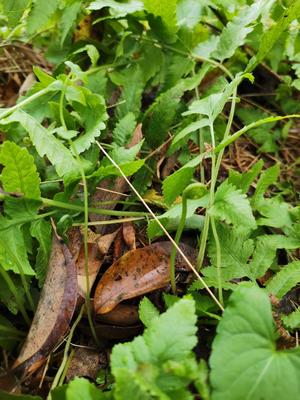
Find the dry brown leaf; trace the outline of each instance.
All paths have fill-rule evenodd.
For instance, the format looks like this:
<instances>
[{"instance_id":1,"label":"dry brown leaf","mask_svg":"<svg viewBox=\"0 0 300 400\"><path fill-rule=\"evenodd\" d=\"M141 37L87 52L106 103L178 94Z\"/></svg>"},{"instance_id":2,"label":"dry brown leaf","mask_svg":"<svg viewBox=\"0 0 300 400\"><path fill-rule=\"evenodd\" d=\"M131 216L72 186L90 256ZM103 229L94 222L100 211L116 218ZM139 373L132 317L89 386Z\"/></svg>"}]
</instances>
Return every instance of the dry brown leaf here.
<instances>
[{"instance_id":1,"label":"dry brown leaf","mask_svg":"<svg viewBox=\"0 0 300 400\"><path fill-rule=\"evenodd\" d=\"M26 374L35 371L45 362L48 355L62 338L68 329L71 320L75 309L77 296L77 278L75 264L70 251L66 245L59 242L55 235L52 242L52 248L47 275L33 321L26 340L17 359L13 365L13 369L17 368L21 370Z\"/></svg>"},{"instance_id":2,"label":"dry brown leaf","mask_svg":"<svg viewBox=\"0 0 300 400\"><path fill-rule=\"evenodd\" d=\"M127 326L136 325L139 321L138 307L134 305L122 304L118 304L114 309L107 313L103 314L97 314L97 320L108 324L122 326Z\"/></svg>"},{"instance_id":3,"label":"dry brown leaf","mask_svg":"<svg viewBox=\"0 0 300 400\"><path fill-rule=\"evenodd\" d=\"M94 309L97 314L103 314L110 311L123 300L135 297L163 287L167 285L170 279L170 257L172 246L171 242L159 242L140 249L130 251L123 256L110 267L104 274L97 286L94 297ZM183 244L179 246L193 264L196 258L196 253L192 247ZM180 254L176 255L176 268L182 268L187 269L187 266Z\"/></svg>"},{"instance_id":4,"label":"dry brown leaf","mask_svg":"<svg viewBox=\"0 0 300 400\"><path fill-rule=\"evenodd\" d=\"M132 222L128 222L123 224L123 237L125 242L127 246L130 250L134 250L136 249L136 245L135 230L134 226Z\"/></svg>"},{"instance_id":5,"label":"dry brown leaf","mask_svg":"<svg viewBox=\"0 0 300 400\"><path fill-rule=\"evenodd\" d=\"M74 354L72 358L67 372L66 377L67 383L71 380L76 377L87 377L93 380L96 380L97 374L101 367L100 358L101 354L99 354L99 351L89 349L82 347L78 348L75 348Z\"/></svg>"}]
</instances>

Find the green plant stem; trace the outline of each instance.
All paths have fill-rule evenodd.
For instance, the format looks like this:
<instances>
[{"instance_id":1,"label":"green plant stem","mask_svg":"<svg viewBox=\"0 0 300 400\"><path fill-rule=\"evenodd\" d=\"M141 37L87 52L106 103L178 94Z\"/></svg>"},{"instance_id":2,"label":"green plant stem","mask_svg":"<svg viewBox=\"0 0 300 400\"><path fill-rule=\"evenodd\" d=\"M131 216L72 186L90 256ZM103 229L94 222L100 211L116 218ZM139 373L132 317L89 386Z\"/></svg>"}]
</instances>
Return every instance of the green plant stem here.
<instances>
[{"instance_id":1,"label":"green plant stem","mask_svg":"<svg viewBox=\"0 0 300 400\"><path fill-rule=\"evenodd\" d=\"M124 216L140 217L148 215L149 214L144 212L126 211L120 211L104 209L100 209L91 207L88 207L88 212L91 213L102 215L117 216L121 217ZM80 212L84 212L84 206L63 202L46 198L41 198L42 203L46 206L61 208Z\"/></svg>"},{"instance_id":2,"label":"green plant stem","mask_svg":"<svg viewBox=\"0 0 300 400\"><path fill-rule=\"evenodd\" d=\"M66 343L64 351L63 359L51 385L51 390L58 386L61 377L65 368L68 359L68 355L71 344L72 338L74 334L75 330L81 319L83 315L84 307L83 305L77 317L70 330ZM51 400L51 393L50 393L46 399Z\"/></svg>"},{"instance_id":3,"label":"green plant stem","mask_svg":"<svg viewBox=\"0 0 300 400\"><path fill-rule=\"evenodd\" d=\"M201 127L198 132L198 138L199 152L201 155L204 151L204 142ZM201 161L200 166L200 182L204 184L205 182L205 175L203 163ZM195 88L195 95L197 100L199 100L200 96L199 95L199 90L197 85ZM193 75L195 75L195 67L193 70Z\"/></svg>"},{"instance_id":4,"label":"green plant stem","mask_svg":"<svg viewBox=\"0 0 300 400\"><path fill-rule=\"evenodd\" d=\"M66 377L66 375L70 366L70 364L74 355L75 352L73 348L70 352L70 354L67 359L64 370L63 371L60 379L58 385L59 386L63 385L64 381Z\"/></svg>"},{"instance_id":5,"label":"green plant stem","mask_svg":"<svg viewBox=\"0 0 300 400\"><path fill-rule=\"evenodd\" d=\"M210 222L211 220L211 225L212 231L216 246L216 257L218 284L218 290L219 300L222 305L224 304L223 298L222 283L221 259L221 247L219 237L217 231L214 217L211 217Z\"/></svg>"},{"instance_id":6,"label":"green plant stem","mask_svg":"<svg viewBox=\"0 0 300 400\"><path fill-rule=\"evenodd\" d=\"M88 222L87 226L96 226L103 225L120 224L126 222L138 221L139 220L144 220L144 218L142 217L138 217L134 218L128 218L116 219L105 221L100 221ZM73 223L72 226L81 226L85 224L86 223Z\"/></svg>"},{"instance_id":7,"label":"green plant stem","mask_svg":"<svg viewBox=\"0 0 300 400\"><path fill-rule=\"evenodd\" d=\"M187 198L184 194L182 197L182 209L180 221L176 232L175 238L174 241L178 247L179 243L185 224L187 212ZM175 257L176 259L177 248L173 245L172 247L170 259L170 278L173 294L176 294L176 289L175 268Z\"/></svg>"},{"instance_id":8,"label":"green plant stem","mask_svg":"<svg viewBox=\"0 0 300 400\"><path fill-rule=\"evenodd\" d=\"M70 140L70 145L80 167L80 171L82 179L84 194L84 227L83 231L84 243L84 265L86 284L86 289L85 300L88 320L92 335L95 342L98 347L100 347L100 345L95 329L92 318L92 314L90 302L90 287L89 276L88 253L88 220L89 216L88 199L88 193L86 177L84 171L80 157L76 149Z\"/></svg>"},{"instance_id":9,"label":"green plant stem","mask_svg":"<svg viewBox=\"0 0 300 400\"><path fill-rule=\"evenodd\" d=\"M31 322L29 317L25 309L18 291L14 283L6 270L4 270L0 265L0 273L5 281L10 291L14 297L16 301L19 310L22 315L24 320L29 327L31 323Z\"/></svg>"}]
</instances>

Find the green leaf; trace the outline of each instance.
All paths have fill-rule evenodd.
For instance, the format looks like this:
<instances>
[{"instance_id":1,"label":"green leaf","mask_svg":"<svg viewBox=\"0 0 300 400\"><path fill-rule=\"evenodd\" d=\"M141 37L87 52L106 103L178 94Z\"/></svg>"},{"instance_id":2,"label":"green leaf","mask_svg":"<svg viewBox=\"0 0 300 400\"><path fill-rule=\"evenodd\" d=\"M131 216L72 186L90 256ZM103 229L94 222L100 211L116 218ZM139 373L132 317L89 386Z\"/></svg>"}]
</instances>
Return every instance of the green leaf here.
<instances>
[{"instance_id":1,"label":"green leaf","mask_svg":"<svg viewBox=\"0 0 300 400\"><path fill-rule=\"evenodd\" d=\"M160 17L170 33L175 33L177 30L176 8L177 4L177 0L143 0L146 11L152 14L156 17Z\"/></svg>"},{"instance_id":2,"label":"green leaf","mask_svg":"<svg viewBox=\"0 0 300 400\"><path fill-rule=\"evenodd\" d=\"M2 5L4 15L7 17L8 26L15 28L18 23L23 15L29 4L29 0L6 0L4 1L3 1L1 5Z\"/></svg>"},{"instance_id":3,"label":"green leaf","mask_svg":"<svg viewBox=\"0 0 300 400\"><path fill-rule=\"evenodd\" d=\"M133 134L136 124L135 115L131 112L127 113L122 119L119 120L115 127L113 131L113 142L117 144L119 146L124 146L129 143L130 140Z\"/></svg>"},{"instance_id":4,"label":"green leaf","mask_svg":"<svg viewBox=\"0 0 300 400\"><path fill-rule=\"evenodd\" d=\"M92 177L97 177L103 179L109 176L122 176L122 175L118 169L113 165L110 165L106 166L102 166L97 169L91 176ZM144 165L144 160L140 159L141 160L136 160L124 163L124 164L119 165L123 173L127 176L133 175L136 172Z\"/></svg>"},{"instance_id":5,"label":"green leaf","mask_svg":"<svg viewBox=\"0 0 300 400\"><path fill-rule=\"evenodd\" d=\"M284 9L282 13L275 24L270 29L266 31L260 39L260 44L257 54L250 59L247 68L248 72L252 71L265 57L277 42L283 32L285 32L292 21L300 17L300 0L288 0L288 7Z\"/></svg>"},{"instance_id":6,"label":"green leaf","mask_svg":"<svg viewBox=\"0 0 300 400\"><path fill-rule=\"evenodd\" d=\"M111 14L117 17L121 17L131 13L133 13L137 11L141 11L143 8L143 2L139 0L128 0L125 2L120 3L120 2L113 0L95 0L97 1L92 1L90 5L89 4L88 9L93 10L99 10L105 7L110 7Z\"/></svg>"},{"instance_id":7,"label":"green leaf","mask_svg":"<svg viewBox=\"0 0 300 400\"><path fill-rule=\"evenodd\" d=\"M22 270L25 275L33 276L36 274L28 262L26 247L22 232L20 226L16 225L3 231L0 237L0 263L2 267L6 270L10 270L19 275ZM2 217L0 221L4 223L7 221Z\"/></svg>"},{"instance_id":8,"label":"green leaf","mask_svg":"<svg viewBox=\"0 0 300 400\"><path fill-rule=\"evenodd\" d=\"M254 279L262 277L271 265L275 258L277 249L297 249L300 245L300 240L282 235L276 234L270 235L262 235L257 237L255 241L255 250L253 254L252 260L249 266L250 272L250 276Z\"/></svg>"},{"instance_id":9,"label":"green leaf","mask_svg":"<svg viewBox=\"0 0 300 400\"><path fill-rule=\"evenodd\" d=\"M269 168L262 173L259 180L258 181L255 192L251 200L252 207L255 209L257 208L260 202L264 197L264 195L269 187L269 186L274 184L276 183L280 173L280 168L279 164L275 164L275 165Z\"/></svg>"},{"instance_id":10,"label":"green leaf","mask_svg":"<svg viewBox=\"0 0 300 400\"><path fill-rule=\"evenodd\" d=\"M172 143L170 150L171 151L173 152L177 147L185 141L188 140L187 136L199 129L203 128L204 127L209 126L209 121L207 118L203 118L203 119L193 122L187 126L177 134L176 135L173 140Z\"/></svg>"},{"instance_id":11,"label":"green leaf","mask_svg":"<svg viewBox=\"0 0 300 400\"><path fill-rule=\"evenodd\" d=\"M130 343L121 344L114 346L111 357L111 364L112 372L116 380L115 398L122 400L131 398L143 400L157 397L162 399L179 398L171 394L175 390L186 396L186 388L193 378L193 367L195 368L195 361L192 350L196 343L196 318L194 301L187 297L178 301L163 314L152 319L151 325L145 331L143 335L136 338ZM170 326L176 327L170 336ZM181 376L177 368L181 369Z\"/></svg>"},{"instance_id":12,"label":"green leaf","mask_svg":"<svg viewBox=\"0 0 300 400\"><path fill-rule=\"evenodd\" d=\"M263 217L256 220L258 225L268 226L276 228L281 228L281 229L292 226L292 219L290 213L292 206L285 202L278 197L267 199L265 198L259 201L259 205L256 206L256 208Z\"/></svg>"},{"instance_id":13,"label":"green leaf","mask_svg":"<svg viewBox=\"0 0 300 400\"><path fill-rule=\"evenodd\" d=\"M254 241L248 237L248 235L230 227L222 224L218 224L217 229L218 234L221 245L221 257L222 279L228 281L235 278L249 277L249 268L248 261L252 254L254 249ZM217 250L215 241L212 234L209 239L208 252L213 268L215 268L217 264ZM205 268L205 276L208 277L208 268Z\"/></svg>"},{"instance_id":14,"label":"green leaf","mask_svg":"<svg viewBox=\"0 0 300 400\"><path fill-rule=\"evenodd\" d=\"M199 215L195 215L195 210L199 207L208 206L208 197L203 198L195 200L187 200L187 215L185 223L185 229L195 229L202 230L203 225L204 217ZM175 231L179 224L182 212L182 204L176 204L166 212L158 217L159 220L165 228L169 231ZM163 235L164 233L154 219L149 221L148 226L147 232L149 239Z\"/></svg>"},{"instance_id":15,"label":"green leaf","mask_svg":"<svg viewBox=\"0 0 300 400\"><path fill-rule=\"evenodd\" d=\"M237 48L245 43L246 36L254 29L254 23L257 23L258 18L263 10L265 5L265 0L259 0L248 7L242 7L238 14L230 21L222 31L221 35L219 36L218 43L215 50L212 52L211 56L223 62L226 58L230 58L234 53Z\"/></svg>"},{"instance_id":16,"label":"green leaf","mask_svg":"<svg viewBox=\"0 0 300 400\"><path fill-rule=\"evenodd\" d=\"M217 328L217 334L214 340L210 360L212 392L212 400L237 400L244 399L253 400L262 399L266 400L281 399L290 399L297 398L300 388L299 380L295 378L298 374L300 366L300 348L281 350L276 349L276 334L272 317L271 305L268 296L263 290L253 286L254 287L240 287L231 296L222 318Z\"/></svg>"},{"instance_id":17,"label":"green leaf","mask_svg":"<svg viewBox=\"0 0 300 400\"><path fill-rule=\"evenodd\" d=\"M107 120L108 116L106 112L105 102L104 98L100 95L90 92L87 88L82 88L83 93L85 98L86 104L74 103L73 107L79 114L83 125L85 129L84 135L83 134L73 141L73 145L78 153L79 154L90 148L90 147L101 134L101 130L105 129L106 126L104 122Z\"/></svg>"},{"instance_id":18,"label":"green leaf","mask_svg":"<svg viewBox=\"0 0 300 400\"><path fill-rule=\"evenodd\" d=\"M74 0L69 0L66 7L64 7L62 15L60 19L59 24L61 32L61 36L60 43L62 47L67 36L71 29L74 25L81 8L81 0L73 1Z\"/></svg>"},{"instance_id":19,"label":"green leaf","mask_svg":"<svg viewBox=\"0 0 300 400\"><path fill-rule=\"evenodd\" d=\"M197 0L178 0L177 3L176 13L177 17L177 24L179 27L183 27L192 28L198 23L202 13L203 7L205 5L205 1L204 3Z\"/></svg>"},{"instance_id":20,"label":"green leaf","mask_svg":"<svg viewBox=\"0 0 300 400\"><path fill-rule=\"evenodd\" d=\"M177 197L177 196L181 194L183 190L187 187L191 180L193 176L195 168L201 163L204 157L204 154L201 154L196 157L183 166L175 172L167 177L163 182L163 191L165 202L168 204L172 204Z\"/></svg>"},{"instance_id":21,"label":"green leaf","mask_svg":"<svg viewBox=\"0 0 300 400\"><path fill-rule=\"evenodd\" d=\"M30 230L31 235L36 238L39 243L39 247L37 251L36 261L35 266L36 275L39 282L39 287L42 287L45 280L48 264L50 256L52 239L52 231L51 224L47 221L41 219L32 222Z\"/></svg>"},{"instance_id":22,"label":"green leaf","mask_svg":"<svg viewBox=\"0 0 300 400\"><path fill-rule=\"evenodd\" d=\"M27 21L27 29L29 34L33 34L41 30L48 24L50 19L53 15L57 9L59 5L59 0L50 0L52 1L44 0L34 0L33 4L32 9L29 14Z\"/></svg>"},{"instance_id":23,"label":"green leaf","mask_svg":"<svg viewBox=\"0 0 300 400\"><path fill-rule=\"evenodd\" d=\"M215 201L212 207L208 210L209 214L215 217L220 220L238 227L239 226L249 230L256 228L256 224L249 201L246 197L246 195L242 193L242 191L236 188L226 180L219 186L216 192L215 197Z\"/></svg>"},{"instance_id":24,"label":"green leaf","mask_svg":"<svg viewBox=\"0 0 300 400\"><path fill-rule=\"evenodd\" d=\"M9 198L5 199L6 213L13 217L17 215L34 214L39 206L39 203L31 200L38 200L41 194L39 186L40 180L33 158L28 152L26 148L22 148L10 141L6 140L1 148L0 155L0 162L4 167L1 176L1 180L5 191L13 193L18 193L26 197L21 199Z\"/></svg>"},{"instance_id":25,"label":"green leaf","mask_svg":"<svg viewBox=\"0 0 300 400\"><path fill-rule=\"evenodd\" d=\"M12 350L15 345L18 341L22 340L25 334L24 335L17 329L16 329L10 321L4 317L0 315L0 344L1 348L3 348L7 350Z\"/></svg>"},{"instance_id":26,"label":"green leaf","mask_svg":"<svg viewBox=\"0 0 300 400\"><path fill-rule=\"evenodd\" d=\"M282 315L281 318L284 324L287 328L292 330L297 329L299 329L300 325L300 308L299 306L296 310L291 313L287 315Z\"/></svg>"},{"instance_id":27,"label":"green leaf","mask_svg":"<svg viewBox=\"0 0 300 400\"><path fill-rule=\"evenodd\" d=\"M242 191L242 193L246 194L249 190L251 185L257 177L261 171L264 163L263 160L259 160L258 162L254 164L250 170L242 174L241 174L236 171L232 169L229 172L228 183L232 184Z\"/></svg>"},{"instance_id":28,"label":"green leaf","mask_svg":"<svg viewBox=\"0 0 300 400\"><path fill-rule=\"evenodd\" d=\"M79 174L79 165L76 159L72 155L70 151L44 127L35 119L25 112L19 110L11 115L7 120L9 122L18 121L28 133L39 155L42 157L46 155L49 160L54 166L59 176L65 177Z\"/></svg>"},{"instance_id":29,"label":"green leaf","mask_svg":"<svg viewBox=\"0 0 300 400\"><path fill-rule=\"evenodd\" d=\"M269 280L266 286L267 292L273 294L280 299L291 289L297 285L300 281L300 261L295 261L286 265L278 272L277 272L275 276Z\"/></svg>"},{"instance_id":30,"label":"green leaf","mask_svg":"<svg viewBox=\"0 0 300 400\"><path fill-rule=\"evenodd\" d=\"M111 399L109 394L104 393L93 384L84 378L76 378L70 382L66 385L61 386L51 391L51 399L54 400L100 400Z\"/></svg>"},{"instance_id":31,"label":"green leaf","mask_svg":"<svg viewBox=\"0 0 300 400\"><path fill-rule=\"evenodd\" d=\"M0 300L11 313L15 315L19 312L19 306L16 300L14 295L11 292L7 283L4 279L0 279ZM12 273L8 273L9 277L12 282L12 283L17 289L20 302L24 307L25 299L25 293L22 282L21 281L20 276L16 275ZM1 266L0 264L0 268L2 268Z\"/></svg>"},{"instance_id":32,"label":"green leaf","mask_svg":"<svg viewBox=\"0 0 300 400\"><path fill-rule=\"evenodd\" d=\"M147 297L144 297L140 303L139 306L139 317L140 319L146 327L150 327L152 322L155 318L159 317L159 311Z\"/></svg>"}]
</instances>

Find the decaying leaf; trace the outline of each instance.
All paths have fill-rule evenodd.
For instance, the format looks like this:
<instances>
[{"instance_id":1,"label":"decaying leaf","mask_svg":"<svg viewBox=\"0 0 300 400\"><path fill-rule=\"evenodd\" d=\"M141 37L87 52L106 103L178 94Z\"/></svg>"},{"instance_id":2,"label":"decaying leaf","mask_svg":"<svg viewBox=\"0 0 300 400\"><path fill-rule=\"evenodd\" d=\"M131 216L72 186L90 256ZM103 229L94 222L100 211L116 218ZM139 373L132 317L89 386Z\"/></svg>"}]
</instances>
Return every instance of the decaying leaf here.
<instances>
[{"instance_id":1,"label":"decaying leaf","mask_svg":"<svg viewBox=\"0 0 300 400\"><path fill-rule=\"evenodd\" d=\"M136 248L135 230L134 226L132 222L128 222L123 224L123 237L125 242L127 246L130 250L135 250Z\"/></svg>"},{"instance_id":2,"label":"decaying leaf","mask_svg":"<svg viewBox=\"0 0 300 400\"><path fill-rule=\"evenodd\" d=\"M103 322L111 325L124 326L130 326L138 324L140 322L139 318L138 307L134 305L123 304L119 304L113 309L109 312L104 314L97 314L97 321Z\"/></svg>"},{"instance_id":3,"label":"decaying leaf","mask_svg":"<svg viewBox=\"0 0 300 400\"><path fill-rule=\"evenodd\" d=\"M170 279L170 257L172 246L171 242L159 242L140 249L130 251L123 256L117 261L105 272L96 289L94 299L94 309L97 314L102 314L107 313L123 300L135 297L163 287L167 285ZM179 246L193 264L195 262L196 254L193 248L183 244ZM180 254L176 255L176 267L187 269L187 266Z\"/></svg>"},{"instance_id":4,"label":"decaying leaf","mask_svg":"<svg viewBox=\"0 0 300 400\"><path fill-rule=\"evenodd\" d=\"M19 355L13 366L13 369L20 369L24 374L33 372L43 364L49 354L67 331L75 309L77 297L77 278L75 264L70 251L65 244L61 244L54 235L47 275L40 298L36 312L27 338Z\"/></svg>"}]
</instances>

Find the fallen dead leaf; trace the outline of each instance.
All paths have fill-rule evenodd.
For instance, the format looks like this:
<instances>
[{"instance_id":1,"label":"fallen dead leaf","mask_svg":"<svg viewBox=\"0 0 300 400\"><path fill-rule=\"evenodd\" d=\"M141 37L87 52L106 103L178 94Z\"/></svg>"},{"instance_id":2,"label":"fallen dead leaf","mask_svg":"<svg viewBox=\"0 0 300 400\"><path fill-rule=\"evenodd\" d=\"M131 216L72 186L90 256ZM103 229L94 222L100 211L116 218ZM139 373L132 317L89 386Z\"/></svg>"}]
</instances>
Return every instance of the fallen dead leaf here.
<instances>
[{"instance_id":1,"label":"fallen dead leaf","mask_svg":"<svg viewBox=\"0 0 300 400\"><path fill-rule=\"evenodd\" d=\"M48 355L62 338L68 329L71 320L75 309L77 297L77 278L75 264L70 251L66 245L59 242L55 235L52 242L52 248L47 275L33 321L26 340L17 359L13 365L13 369L21 370L25 375L35 371L45 362Z\"/></svg>"},{"instance_id":2,"label":"fallen dead leaf","mask_svg":"<svg viewBox=\"0 0 300 400\"><path fill-rule=\"evenodd\" d=\"M135 325L140 322L139 317L138 311L138 307L134 305L118 304L114 309L107 313L103 314L97 314L97 321L103 322L108 324L122 326L128 326Z\"/></svg>"},{"instance_id":3,"label":"fallen dead leaf","mask_svg":"<svg viewBox=\"0 0 300 400\"><path fill-rule=\"evenodd\" d=\"M76 377L86 377L96 381L97 374L101 367L106 367L107 361L105 365L101 365L101 354L97 351L89 349L82 347L78 348L75 348L74 354L72 358L67 372L66 377L67 382Z\"/></svg>"},{"instance_id":4,"label":"fallen dead leaf","mask_svg":"<svg viewBox=\"0 0 300 400\"><path fill-rule=\"evenodd\" d=\"M132 222L126 222L128 223L124 223L122 228L123 236L125 242L127 246L130 250L135 250L136 248L136 243L135 230L134 226Z\"/></svg>"},{"instance_id":5,"label":"fallen dead leaf","mask_svg":"<svg viewBox=\"0 0 300 400\"><path fill-rule=\"evenodd\" d=\"M169 283L170 279L170 257L172 246L171 242L158 242L146 247L130 251L120 258L119 260L112 264L104 274L97 286L94 297L94 309L97 314L104 314L110 311L123 300L133 298L163 287ZM194 265L196 258L196 253L194 249L189 246L181 244L180 247ZM176 258L176 268L188 269L188 268L181 255L177 253Z\"/></svg>"}]
</instances>

